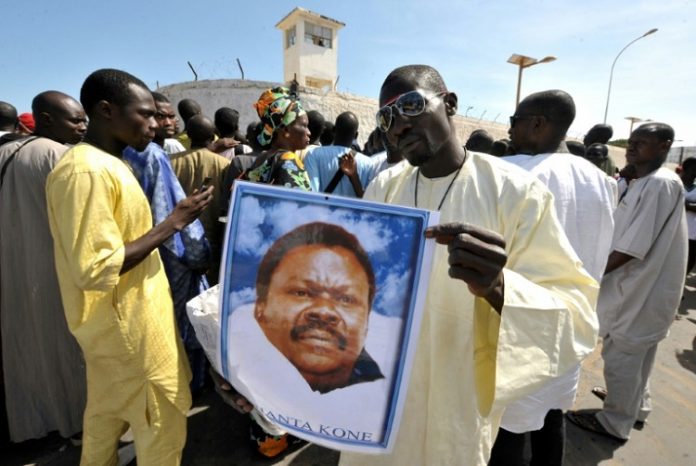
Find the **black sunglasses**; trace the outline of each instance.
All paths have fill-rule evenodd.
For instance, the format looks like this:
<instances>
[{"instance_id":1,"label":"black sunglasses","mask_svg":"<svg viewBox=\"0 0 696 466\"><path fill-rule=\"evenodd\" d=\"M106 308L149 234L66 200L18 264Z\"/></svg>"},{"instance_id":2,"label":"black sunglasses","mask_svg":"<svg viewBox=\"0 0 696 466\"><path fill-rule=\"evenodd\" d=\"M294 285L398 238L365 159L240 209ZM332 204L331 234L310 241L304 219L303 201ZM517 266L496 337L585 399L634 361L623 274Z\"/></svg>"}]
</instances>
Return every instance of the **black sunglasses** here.
<instances>
[{"instance_id":1,"label":"black sunglasses","mask_svg":"<svg viewBox=\"0 0 696 466\"><path fill-rule=\"evenodd\" d=\"M539 116L540 115L514 115L509 117L510 125L511 128L514 127L517 122L521 120L532 118Z\"/></svg>"}]
</instances>

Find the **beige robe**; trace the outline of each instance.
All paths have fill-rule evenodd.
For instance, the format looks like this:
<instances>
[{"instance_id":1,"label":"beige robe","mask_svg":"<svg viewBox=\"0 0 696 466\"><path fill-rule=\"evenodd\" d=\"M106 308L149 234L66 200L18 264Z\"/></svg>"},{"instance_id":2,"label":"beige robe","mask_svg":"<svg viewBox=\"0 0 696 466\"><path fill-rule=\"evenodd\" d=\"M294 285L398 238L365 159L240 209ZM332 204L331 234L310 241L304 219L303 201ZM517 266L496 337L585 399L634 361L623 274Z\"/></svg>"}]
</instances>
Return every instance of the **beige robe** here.
<instances>
[{"instance_id":1,"label":"beige robe","mask_svg":"<svg viewBox=\"0 0 696 466\"><path fill-rule=\"evenodd\" d=\"M79 346L68 329L55 270L53 244L48 223L44 185L48 175L66 151L68 147L46 138L40 138L30 142L19 151L7 167L0 195L0 316L2 331L2 351L8 420L11 438L15 442L42 437L56 429L66 438L82 430L82 417L86 400L85 366ZM0 166L4 166L13 153L26 139L2 145L0 149Z\"/></svg>"},{"instance_id":2,"label":"beige robe","mask_svg":"<svg viewBox=\"0 0 696 466\"><path fill-rule=\"evenodd\" d=\"M372 457L345 453L341 455L341 465L486 465L503 408L511 402L536 390L548 381L573 367L594 348L597 332L594 310L598 284L585 272L556 219L552 196L543 184L522 170L491 157L470 152L441 209L441 223L467 222L501 233L505 238L508 261L504 270L505 298L501 317L484 300L473 297L464 282L448 277L447 246L437 245L419 341L400 430L392 454ZM399 165L380 174L368 188L364 198L407 206L415 206L416 169L407 165ZM454 175L437 179L418 178L418 207L436 210Z\"/></svg>"},{"instance_id":3,"label":"beige robe","mask_svg":"<svg viewBox=\"0 0 696 466\"><path fill-rule=\"evenodd\" d=\"M211 250L211 266L207 276L211 285L218 283L220 258L222 251L224 228L219 219L223 211L227 211L230 196L230 192L223 192L222 185L230 160L207 149L193 149L170 156L172 167L187 197L201 187L206 177L213 178L209 184L214 187L213 199L200 216Z\"/></svg>"}]
</instances>

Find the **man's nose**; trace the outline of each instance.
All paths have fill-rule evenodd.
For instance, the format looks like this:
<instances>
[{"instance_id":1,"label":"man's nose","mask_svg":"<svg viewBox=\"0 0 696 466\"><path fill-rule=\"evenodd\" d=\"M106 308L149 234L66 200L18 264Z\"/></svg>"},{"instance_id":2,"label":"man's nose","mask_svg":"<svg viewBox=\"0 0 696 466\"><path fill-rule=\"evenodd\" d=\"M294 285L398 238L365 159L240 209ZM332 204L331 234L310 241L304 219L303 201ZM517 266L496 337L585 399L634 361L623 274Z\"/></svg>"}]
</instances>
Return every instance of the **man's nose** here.
<instances>
[{"instance_id":1,"label":"man's nose","mask_svg":"<svg viewBox=\"0 0 696 466\"><path fill-rule=\"evenodd\" d=\"M315 323L322 322L334 326L340 322L340 317L332 301L329 299L320 298L315 300L311 308L306 311L305 318L310 322Z\"/></svg>"}]
</instances>

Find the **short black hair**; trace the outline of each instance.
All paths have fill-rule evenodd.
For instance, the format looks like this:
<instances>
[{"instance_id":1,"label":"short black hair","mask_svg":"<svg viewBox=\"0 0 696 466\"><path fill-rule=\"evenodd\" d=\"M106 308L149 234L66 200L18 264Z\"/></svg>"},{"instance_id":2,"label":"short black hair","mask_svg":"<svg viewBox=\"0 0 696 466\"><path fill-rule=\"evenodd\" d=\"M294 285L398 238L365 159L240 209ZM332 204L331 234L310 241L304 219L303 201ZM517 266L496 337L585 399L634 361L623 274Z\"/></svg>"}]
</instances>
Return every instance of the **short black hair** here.
<instances>
[{"instance_id":1,"label":"short black hair","mask_svg":"<svg viewBox=\"0 0 696 466\"><path fill-rule=\"evenodd\" d=\"M199 147L212 140L215 136L215 127L213 122L208 118L202 115L194 115L189 121L187 128L187 133L193 146Z\"/></svg>"},{"instance_id":2,"label":"short black hair","mask_svg":"<svg viewBox=\"0 0 696 466\"><path fill-rule=\"evenodd\" d=\"M214 123L221 136L231 135L238 131L239 127L239 113L237 110L227 107L221 107L214 113Z\"/></svg>"},{"instance_id":3,"label":"short black hair","mask_svg":"<svg viewBox=\"0 0 696 466\"><path fill-rule=\"evenodd\" d=\"M99 69L88 76L82 86L80 93L80 101L86 113L91 116L94 106L99 102L103 100L119 106L127 105L132 97L130 87L131 85L140 87L149 91L147 85L142 81L136 77L124 71L113 69Z\"/></svg>"},{"instance_id":4,"label":"short black hair","mask_svg":"<svg viewBox=\"0 0 696 466\"><path fill-rule=\"evenodd\" d=\"M490 154L497 157L502 157L508 154L509 144L507 140L501 139L502 140L497 140L492 143L491 148Z\"/></svg>"},{"instance_id":5,"label":"short black hair","mask_svg":"<svg viewBox=\"0 0 696 466\"><path fill-rule=\"evenodd\" d=\"M340 141L348 144L352 142L358 132L359 126L359 122L357 117L353 112L347 111L338 115L335 121L334 130L334 141Z\"/></svg>"},{"instance_id":6,"label":"short black hair","mask_svg":"<svg viewBox=\"0 0 696 466\"><path fill-rule=\"evenodd\" d=\"M447 92L447 88L441 75L436 69L428 65L413 64L399 67L390 72L382 85L382 90L386 87L403 83L410 83L417 82L423 90L429 90L436 93Z\"/></svg>"},{"instance_id":7,"label":"short black hair","mask_svg":"<svg viewBox=\"0 0 696 466\"><path fill-rule=\"evenodd\" d=\"M669 125L664 123L654 122L650 122L640 126L633 131L636 132L647 133L657 138L660 142L670 141L674 141L675 134L673 128Z\"/></svg>"},{"instance_id":8,"label":"short black hair","mask_svg":"<svg viewBox=\"0 0 696 466\"><path fill-rule=\"evenodd\" d=\"M681 162L682 172L688 170L696 170L696 157L689 157L685 159Z\"/></svg>"},{"instance_id":9,"label":"short black hair","mask_svg":"<svg viewBox=\"0 0 696 466\"><path fill-rule=\"evenodd\" d=\"M486 153L490 154L494 141L493 137L484 129L477 129L471 133L468 139L465 144L466 149L478 152Z\"/></svg>"},{"instance_id":10,"label":"short black hair","mask_svg":"<svg viewBox=\"0 0 696 466\"><path fill-rule=\"evenodd\" d=\"M308 127L311 133L310 140L310 144L314 144L318 140L322 133L325 120L324 116L320 112L316 110L311 110L307 112L308 122Z\"/></svg>"},{"instance_id":11,"label":"short black hair","mask_svg":"<svg viewBox=\"0 0 696 466\"><path fill-rule=\"evenodd\" d=\"M151 92L153 98L156 103L171 103L168 97L158 92L152 91L154 92Z\"/></svg>"},{"instance_id":12,"label":"short black hair","mask_svg":"<svg viewBox=\"0 0 696 466\"><path fill-rule=\"evenodd\" d=\"M368 255L356 237L345 229L337 225L321 222L312 222L300 226L283 235L274 242L264 255L258 269L256 284L257 301L262 303L266 301L272 276L280 263L287 253L298 247L314 245L322 245L328 247L341 247L353 253L367 275L369 288L368 301L370 310L376 291L375 276L373 268Z\"/></svg>"},{"instance_id":13,"label":"short black hair","mask_svg":"<svg viewBox=\"0 0 696 466\"><path fill-rule=\"evenodd\" d=\"M322 132L320 138L320 142L322 146L332 145L334 140L334 124L329 121L325 121L324 123Z\"/></svg>"},{"instance_id":14,"label":"short black hair","mask_svg":"<svg viewBox=\"0 0 696 466\"><path fill-rule=\"evenodd\" d=\"M18 121L18 116L16 108L11 104L6 102L0 101L0 128L14 128Z\"/></svg>"},{"instance_id":15,"label":"short black hair","mask_svg":"<svg viewBox=\"0 0 696 466\"><path fill-rule=\"evenodd\" d=\"M202 112L200 105L197 101L189 98L185 98L178 102L177 109L181 117L185 124L187 123L190 118Z\"/></svg>"},{"instance_id":16,"label":"short black hair","mask_svg":"<svg viewBox=\"0 0 696 466\"><path fill-rule=\"evenodd\" d=\"M610 140L613 135L613 129L610 125L604 124L596 124L588 131L584 138L584 144L588 146L594 143L599 143L606 144Z\"/></svg>"},{"instance_id":17,"label":"short black hair","mask_svg":"<svg viewBox=\"0 0 696 466\"><path fill-rule=\"evenodd\" d=\"M585 156L586 148L584 144L578 141L570 140L565 140L566 146L571 154L578 156Z\"/></svg>"},{"instance_id":18,"label":"short black hair","mask_svg":"<svg viewBox=\"0 0 696 466\"><path fill-rule=\"evenodd\" d=\"M574 102L572 98L567 92L555 89L540 92L529 95L519 104L518 109L523 108L526 114L545 117L551 124L554 129L555 136L560 137L564 136L575 118L576 110Z\"/></svg>"},{"instance_id":19,"label":"short black hair","mask_svg":"<svg viewBox=\"0 0 696 466\"><path fill-rule=\"evenodd\" d=\"M591 149L597 149L603 157L607 157L608 155L608 149L607 145L600 143L594 143L589 146L585 149L585 154L589 153Z\"/></svg>"}]
</instances>

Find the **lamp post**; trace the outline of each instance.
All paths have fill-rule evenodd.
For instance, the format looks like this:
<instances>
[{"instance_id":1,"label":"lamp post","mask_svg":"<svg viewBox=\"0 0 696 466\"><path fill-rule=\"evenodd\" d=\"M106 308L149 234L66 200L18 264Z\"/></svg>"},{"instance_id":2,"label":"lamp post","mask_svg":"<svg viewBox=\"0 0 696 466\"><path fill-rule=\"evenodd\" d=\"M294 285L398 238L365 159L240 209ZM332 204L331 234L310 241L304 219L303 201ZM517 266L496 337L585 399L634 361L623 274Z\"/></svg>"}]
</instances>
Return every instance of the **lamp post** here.
<instances>
[{"instance_id":1,"label":"lamp post","mask_svg":"<svg viewBox=\"0 0 696 466\"><path fill-rule=\"evenodd\" d=\"M637 117L631 117L629 116L624 118L630 121L629 138L630 136L630 134L632 134L633 127L635 123L645 121L641 118Z\"/></svg>"},{"instance_id":2,"label":"lamp post","mask_svg":"<svg viewBox=\"0 0 696 466\"><path fill-rule=\"evenodd\" d=\"M631 45L642 38L643 38L658 31L658 28L653 28L630 42L625 46L621 50L617 55L613 62L611 67L610 74L607 96L606 104L605 109L604 119L603 123L606 124L608 112L613 75L615 65L618 59L625 50Z\"/></svg>"},{"instance_id":3,"label":"lamp post","mask_svg":"<svg viewBox=\"0 0 696 466\"><path fill-rule=\"evenodd\" d=\"M547 56L540 60L534 59L534 58L517 54L513 54L506 62L513 64L518 65L518 74L517 89L515 107L516 108L519 103L521 86L522 74L523 69L539 64L551 62L557 59L553 56Z\"/></svg>"}]
</instances>

